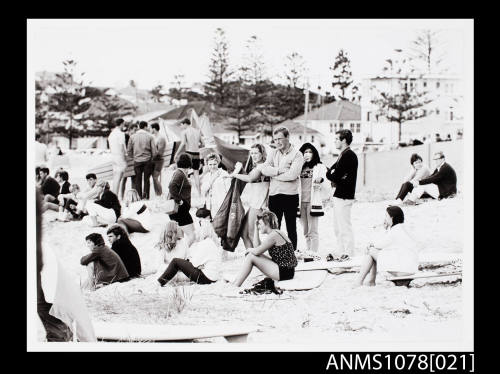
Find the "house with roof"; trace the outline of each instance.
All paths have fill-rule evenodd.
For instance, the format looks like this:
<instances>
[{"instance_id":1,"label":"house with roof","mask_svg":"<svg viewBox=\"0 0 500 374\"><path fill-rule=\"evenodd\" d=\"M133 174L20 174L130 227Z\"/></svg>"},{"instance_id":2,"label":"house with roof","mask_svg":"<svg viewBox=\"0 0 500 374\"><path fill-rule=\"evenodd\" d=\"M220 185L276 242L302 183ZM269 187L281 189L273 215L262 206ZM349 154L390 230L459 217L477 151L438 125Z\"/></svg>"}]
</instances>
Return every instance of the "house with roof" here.
<instances>
[{"instance_id":1,"label":"house with roof","mask_svg":"<svg viewBox=\"0 0 500 374\"><path fill-rule=\"evenodd\" d=\"M334 143L336 131L343 129L350 129L353 135L353 144L363 144L366 136L362 130L361 121L361 106L351 101L334 101L334 102L324 105L313 110L306 115L304 114L292 120L309 129L313 130L319 133L315 136L319 136L323 139L326 148L328 152L335 152L335 145ZM311 132L310 136L314 136Z\"/></svg>"}]
</instances>

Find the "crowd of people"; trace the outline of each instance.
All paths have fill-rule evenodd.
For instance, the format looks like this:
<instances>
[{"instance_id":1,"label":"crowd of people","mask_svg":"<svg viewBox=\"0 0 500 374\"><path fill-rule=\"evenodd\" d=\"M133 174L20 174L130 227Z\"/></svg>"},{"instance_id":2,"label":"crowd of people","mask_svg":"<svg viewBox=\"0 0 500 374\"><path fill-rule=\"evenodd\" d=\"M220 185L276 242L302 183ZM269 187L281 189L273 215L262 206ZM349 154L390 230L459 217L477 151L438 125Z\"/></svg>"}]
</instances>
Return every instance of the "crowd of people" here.
<instances>
[{"instance_id":1,"label":"crowd of people","mask_svg":"<svg viewBox=\"0 0 500 374\"><path fill-rule=\"evenodd\" d=\"M139 122L137 131L126 128L123 120L118 119L108 139L112 157L113 173L112 185L90 173L86 177L88 188L83 192L77 184L70 184L69 171L58 169L53 179L47 166L36 167L37 186L43 197L42 211L49 209L58 211L60 221L79 220L92 227L107 227L108 247L102 234L90 233L85 239L90 252L81 259L81 265L87 266L88 278L85 286L91 289L115 282L124 282L141 276L140 253L128 237L133 233L151 236L150 183L152 177L155 194L173 203L173 210L166 212L169 217L155 246L158 250L158 271L150 278L152 287L162 287L181 273L192 282L205 285L219 280L223 264L221 239L214 231L212 220L219 212L234 178L246 183L241 197L246 206L241 232L245 255L240 271L232 283L238 291L254 267L273 280L293 279L298 260L297 218L301 224L306 245L303 252L319 254L319 220L324 218L325 202L331 201L333 208L333 229L336 239L336 249L329 259L343 261L354 255L355 241L351 221L351 212L355 199L359 157L350 148L353 137L350 130L338 130L335 135L335 144L340 153L334 164L329 167L323 164L318 151L312 143L305 143L299 149L291 144L289 130L285 127L277 127L273 132L274 148L255 143L251 148L246 166L238 162L229 174L215 150L202 159L200 153L203 143L200 130L192 126L189 120L182 121L181 145L175 156L174 172L168 184L168 194L162 190L160 175L165 163L166 140L160 133L158 123ZM404 214L399 205L413 205L422 197L437 199L453 197L456 192L456 174L441 151L434 154L435 170L431 173L417 153L410 157L411 169L392 205L387 208L384 226L387 231L386 238L368 245L356 285L361 285L370 272L369 284L374 286L377 270L384 270L398 275L414 273L418 267L415 243L404 227ZM191 212L192 184L204 200L203 208L196 225ZM133 159L135 174L132 178L132 188L127 189L124 175L129 157ZM280 228L284 217L286 231Z\"/></svg>"}]
</instances>

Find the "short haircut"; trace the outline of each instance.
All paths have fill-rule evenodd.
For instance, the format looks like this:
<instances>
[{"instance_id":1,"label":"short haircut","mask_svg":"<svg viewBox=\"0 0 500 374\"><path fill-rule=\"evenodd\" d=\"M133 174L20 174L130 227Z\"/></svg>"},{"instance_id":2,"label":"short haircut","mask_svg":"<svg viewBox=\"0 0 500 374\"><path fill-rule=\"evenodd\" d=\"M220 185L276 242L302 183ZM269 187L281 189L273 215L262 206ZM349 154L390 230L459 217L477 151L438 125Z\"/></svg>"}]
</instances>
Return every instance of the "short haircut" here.
<instances>
[{"instance_id":1,"label":"short haircut","mask_svg":"<svg viewBox=\"0 0 500 374\"><path fill-rule=\"evenodd\" d=\"M284 127L285 126L280 126L274 130L273 134L275 134L279 132L283 134L283 136L287 137L288 139L289 135L289 131L288 128Z\"/></svg>"},{"instance_id":2,"label":"short haircut","mask_svg":"<svg viewBox=\"0 0 500 374\"><path fill-rule=\"evenodd\" d=\"M208 154L205 158L206 163L208 164L208 161L212 160L216 160L218 164L221 162L220 156L216 153L211 152L213 153Z\"/></svg>"},{"instance_id":3,"label":"short haircut","mask_svg":"<svg viewBox=\"0 0 500 374\"><path fill-rule=\"evenodd\" d=\"M102 235L98 233L91 233L85 237L85 240L89 240L97 246L102 246L105 244Z\"/></svg>"},{"instance_id":4,"label":"short haircut","mask_svg":"<svg viewBox=\"0 0 500 374\"><path fill-rule=\"evenodd\" d=\"M404 223L404 214L402 210L399 206L388 206L386 210L389 215L392 219L392 226L394 226L401 223Z\"/></svg>"},{"instance_id":5,"label":"short haircut","mask_svg":"<svg viewBox=\"0 0 500 374\"><path fill-rule=\"evenodd\" d=\"M192 125L191 124L191 123L190 119L186 118L182 120L181 123L182 124Z\"/></svg>"},{"instance_id":6,"label":"short haircut","mask_svg":"<svg viewBox=\"0 0 500 374\"><path fill-rule=\"evenodd\" d=\"M177 161L177 167L187 169L192 168L192 162L191 158L188 154L184 153L182 153Z\"/></svg>"},{"instance_id":7,"label":"short haircut","mask_svg":"<svg viewBox=\"0 0 500 374\"><path fill-rule=\"evenodd\" d=\"M72 193L76 191L76 190L80 191L80 188L78 184L71 184L70 188L70 192L72 192Z\"/></svg>"},{"instance_id":8,"label":"short haircut","mask_svg":"<svg viewBox=\"0 0 500 374\"><path fill-rule=\"evenodd\" d=\"M123 124L124 122L125 121L121 118L117 118L119 119L116 119L114 124L116 125L114 126L119 126Z\"/></svg>"},{"instance_id":9,"label":"short haircut","mask_svg":"<svg viewBox=\"0 0 500 374\"><path fill-rule=\"evenodd\" d=\"M97 179L97 177L95 173L90 173L88 174L87 174L85 178L87 179L85 180L92 179Z\"/></svg>"},{"instance_id":10,"label":"short haircut","mask_svg":"<svg viewBox=\"0 0 500 374\"><path fill-rule=\"evenodd\" d=\"M35 168L35 173L38 177L41 168L42 167L38 166Z\"/></svg>"},{"instance_id":11,"label":"short haircut","mask_svg":"<svg viewBox=\"0 0 500 374\"><path fill-rule=\"evenodd\" d=\"M56 176L57 178L58 174L63 181L68 181L69 179L69 175L67 171L61 170L63 171L60 171L56 172Z\"/></svg>"},{"instance_id":12,"label":"short haircut","mask_svg":"<svg viewBox=\"0 0 500 374\"><path fill-rule=\"evenodd\" d=\"M152 125L151 123L151 128L157 130L158 132L160 128L158 123L153 123Z\"/></svg>"},{"instance_id":13,"label":"short haircut","mask_svg":"<svg viewBox=\"0 0 500 374\"><path fill-rule=\"evenodd\" d=\"M46 167L42 167L38 170L41 172L43 172L47 174L50 174L49 170L50 169Z\"/></svg>"},{"instance_id":14,"label":"short haircut","mask_svg":"<svg viewBox=\"0 0 500 374\"><path fill-rule=\"evenodd\" d=\"M107 234L113 233L116 236L120 235L122 238L127 237L127 233L126 232L122 226L118 224L114 224L107 230Z\"/></svg>"},{"instance_id":15,"label":"short haircut","mask_svg":"<svg viewBox=\"0 0 500 374\"><path fill-rule=\"evenodd\" d=\"M423 163L423 161L422 157L415 153L413 154L412 154L410 159L410 163L412 166L414 162L418 160L422 161Z\"/></svg>"},{"instance_id":16,"label":"short haircut","mask_svg":"<svg viewBox=\"0 0 500 374\"><path fill-rule=\"evenodd\" d=\"M146 128L147 126L147 122L145 121L140 121L139 124L139 128L142 129Z\"/></svg>"},{"instance_id":17,"label":"short haircut","mask_svg":"<svg viewBox=\"0 0 500 374\"><path fill-rule=\"evenodd\" d=\"M352 132L348 129L337 130L336 134L338 134L341 141L345 139L348 146L349 145L351 144L353 139Z\"/></svg>"},{"instance_id":18,"label":"short haircut","mask_svg":"<svg viewBox=\"0 0 500 374\"><path fill-rule=\"evenodd\" d=\"M263 223L267 225L272 229L278 229L279 227L278 220L276 214L269 210L265 209L264 208L263 212L257 215L257 220L260 221L265 222Z\"/></svg>"},{"instance_id":19,"label":"short haircut","mask_svg":"<svg viewBox=\"0 0 500 374\"><path fill-rule=\"evenodd\" d=\"M435 156L438 155L440 159L441 158L445 158L444 153L442 151L438 151L434 153Z\"/></svg>"}]
</instances>

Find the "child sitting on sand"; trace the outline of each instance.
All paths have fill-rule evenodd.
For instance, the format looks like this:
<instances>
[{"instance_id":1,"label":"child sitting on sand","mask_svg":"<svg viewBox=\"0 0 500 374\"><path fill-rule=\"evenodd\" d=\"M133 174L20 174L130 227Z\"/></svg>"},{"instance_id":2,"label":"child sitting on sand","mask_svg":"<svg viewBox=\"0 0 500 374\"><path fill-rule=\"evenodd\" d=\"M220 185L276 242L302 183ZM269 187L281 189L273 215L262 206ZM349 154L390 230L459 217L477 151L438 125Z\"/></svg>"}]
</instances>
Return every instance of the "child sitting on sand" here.
<instances>
[{"instance_id":1,"label":"child sitting on sand","mask_svg":"<svg viewBox=\"0 0 500 374\"><path fill-rule=\"evenodd\" d=\"M404 224L404 214L400 207L396 206L389 206L386 211L384 226L387 231L382 239L374 243L371 243L367 248L367 253L362 262L360 272L356 280L355 286L361 286L366 276L370 273L369 285L374 287L377 271L386 271L395 276L400 276L411 275L418 271L418 262L417 245L407 232Z\"/></svg>"},{"instance_id":2,"label":"child sitting on sand","mask_svg":"<svg viewBox=\"0 0 500 374\"><path fill-rule=\"evenodd\" d=\"M215 282L219 279L221 264L222 249L220 244L220 240L214 231L212 225L209 223L201 226L198 235L198 241L192 244L189 250L189 254L188 259L178 258L173 258L168 267L158 279L158 283L163 286L171 280L180 271L186 275L190 280L198 284L209 284Z\"/></svg>"},{"instance_id":3,"label":"child sitting on sand","mask_svg":"<svg viewBox=\"0 0 500 374\"><path fill-rule=\"evenodd\" d=\"M84 284L84 288L93 289L97 286L102 285L106 285L118 281L122 282L129 279L129 275L123 263L118 254L105 245L102 235L98 233L93 233L88 235L85 239L91 253L82 257L80 262L82 266L87 266L88 274L88 281Z\"/></svg>"}]
</instances>

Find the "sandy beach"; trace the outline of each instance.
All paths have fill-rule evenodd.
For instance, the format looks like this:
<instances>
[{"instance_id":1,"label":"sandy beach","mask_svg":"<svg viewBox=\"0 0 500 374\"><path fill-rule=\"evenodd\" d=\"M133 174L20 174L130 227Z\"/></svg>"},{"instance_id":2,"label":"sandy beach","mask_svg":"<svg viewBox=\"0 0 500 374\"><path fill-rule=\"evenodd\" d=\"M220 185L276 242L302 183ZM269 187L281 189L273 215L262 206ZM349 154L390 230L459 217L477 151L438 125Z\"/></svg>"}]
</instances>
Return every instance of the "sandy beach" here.
<instances>
[{"instance_id":1,"label":"sandy beach","mask_svg":"<svg viewBox=\"0 0 500 374\"><path fill-rule=\"evenodd\" d=\"M156 291L149 291L144 287L148 279L137 279L121 284L112 284L93 292L83 291L91 320L98 321L158 324L162 323L191 325L239 323L258 325L258 331L249 335L248 343L277 346L316 345L334 347L342 341L362 342L400 342L455 341L462 335L463 299L462 283L457 277L431 278L412 281L412 287L398 287L385 280L383 274L379 274L376 287L351 288L356 272L329 275L320 287L307 291L286 291L281 295L270 294L235 297L222 296L229 285L222 280L210 285L199 285L176 281ZM463 196L460 192L456 198L439 201L430 201L417 206L403 207L406 225L420 246L419 258L460 257L463 252L463 221L464 207ZM49 211L44 214L43 229L43 244L52 248L61 263L73 276L76 283L86 278L86 269L78 263L80 259L87 252L84 237L92 232L99 232L105 237L106 228L91 228L80 222L55 222L56 213ZM392 196L371 191L360 191L352 210L352 221L356 243L356 254L360 256L369 241L381 233L384 211ZM168 216L162 212L162 201L153 199L148 203L153 213L153 228L149 234L134 233L130 237L140 254L144 277L151 277L156 270L157 250L153 247ZM320 255L324 256L333 251L335 245L332 211L327 209L325 216L320 219ZM106 156L82 157L73 157L69 180L83 183L87 165L106 161ZM236 251L228 254L223 264L224 273L235 274L243 261L244 246L241 240ZM256 270L243 285L249 287L263 276ZM298 223L298 248L303 249L305 245L301 227ZM223 338L202 339L201 342L220 342ZM459 263L445 267L451 270L461 267ZM200 202L194 198L193 206Z\"/></svg>"}]
</instances>

